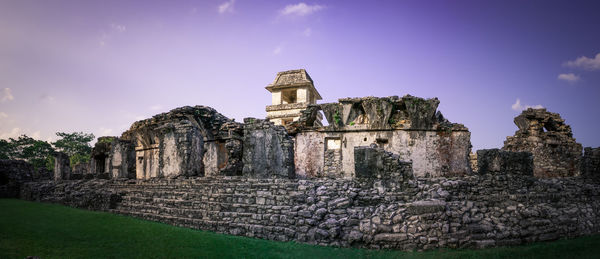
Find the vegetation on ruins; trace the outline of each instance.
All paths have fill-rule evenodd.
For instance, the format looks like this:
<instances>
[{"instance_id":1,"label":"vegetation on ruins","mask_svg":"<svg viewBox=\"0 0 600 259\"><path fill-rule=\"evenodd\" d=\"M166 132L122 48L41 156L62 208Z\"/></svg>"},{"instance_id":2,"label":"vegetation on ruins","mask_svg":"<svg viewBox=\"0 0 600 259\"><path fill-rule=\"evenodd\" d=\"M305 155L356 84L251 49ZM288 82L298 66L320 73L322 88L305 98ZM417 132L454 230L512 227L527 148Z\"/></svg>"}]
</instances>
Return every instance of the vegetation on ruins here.
<instances>
[{"instance_id":1,"label":"vegetation on ruins","mask_svg":"<svg viewBox=\"0 0 600 259\"><path fill-rule=\"evenodd\" d=\"M397 258L401 257L420 258L593 258L600 254L600 235L591 236L568 240L562 240L549 243L537 243L523 246L494 248L481 250L442 250L422 252L412 252L325 247L287 242L279 242L220 234L177 227L101 212L95 212L56 205L16 200L0 199L0 258L24 258L28 256L38 256L42 258L105 258L109 257L122 258L213 258L217 257L228 258Z\"/></svg>"},{"instance_id":2,"label":"vegetation on ruins","mask_svg":"<svg viewBox=\"0 0 600 259\"><path fill-rule=\"evenodd\" d=\"M336 125L341 125L341 117L339 111L336 111L333 117Z\"/></svg>"},{"instance_id":3,"label":"vegetation on ruins","mask_svg":"<svg viewBox=\"0 0 600 259\"><path fill-rule=\"evenodd\" d=\"M61 132L57 132L56 135L62 138L52 143L57 150L65 153L69 156L71 167L80 163L88 163L90 159L90 156L92 148L90 142L96 137L90 133L79 132L67 133Z\"/></svg>"}]
</instances>

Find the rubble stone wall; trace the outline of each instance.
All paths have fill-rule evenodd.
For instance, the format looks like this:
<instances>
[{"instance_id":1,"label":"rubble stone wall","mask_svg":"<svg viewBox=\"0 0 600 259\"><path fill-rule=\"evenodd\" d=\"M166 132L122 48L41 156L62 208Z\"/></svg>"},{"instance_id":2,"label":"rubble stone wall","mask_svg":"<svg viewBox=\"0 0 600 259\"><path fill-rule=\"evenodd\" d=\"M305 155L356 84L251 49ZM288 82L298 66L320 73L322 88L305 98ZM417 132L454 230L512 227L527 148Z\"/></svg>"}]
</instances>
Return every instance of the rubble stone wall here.
<instances>
[{"instance_id":1,"label":"rubble stone wall","mask_svg":"<svg viewBox=\"0 0 600 259\"><path fill-rule=\"evenodd\" d=\"M514 122L519 129L514 136L508 136L502 149L509 151L523 151L533 153L534 172L534 176L547 178L560 177L576 176L580 174L580 167L582 152L582 145L576 142L572 133L571 127L565 123L558 113L549 112L545 109L536 109L528 108L515 118Z\"/></svg>"},{"instance_id":2,"label":"rubble stone wall","mask_svg":"<svg viewBox=\"0 0 600 259\"><path fill-rule=\"evenodd\" d=\"M15 198L19 197L20 188L23 183L29 181L33 181L35 173L33 165L25 161L17 160L8 160L2 159L0 162L0 198Z\"/></svg>"},{"instance_id":3,"label":"rubble stone wall","mask_svg":"<svg viewBox=\"0 0 600 259\"><path fill-rule=\"evenodd\" d=\"M581 171L583 176L587 178L591 178L593 179L600 180L600 147L595 148L587 147L584 150L584 155L582 159L582 167Z\"/></svg>"},{"instance_id":4,"label":"rubble stone wall","mask_svg":"<svg viewBox=\"0 0 600 259\"><path fill-rule=\"evenodd\" d=\"M30 200L60 203L75 207L107 211L174 225L236 235L282 241L293 241L313 244L372 248L431 249L442 247L485 247L511 245L600 233L600 186L580 178L537 179L533 177L519 174L492 173L461 178L430 178L399 182L368 179L257 179L242 177L208 177L188 179L114 180L97 179L53 182L31 182L23 185L20 197Z\"/></svg>"}]
</instances>

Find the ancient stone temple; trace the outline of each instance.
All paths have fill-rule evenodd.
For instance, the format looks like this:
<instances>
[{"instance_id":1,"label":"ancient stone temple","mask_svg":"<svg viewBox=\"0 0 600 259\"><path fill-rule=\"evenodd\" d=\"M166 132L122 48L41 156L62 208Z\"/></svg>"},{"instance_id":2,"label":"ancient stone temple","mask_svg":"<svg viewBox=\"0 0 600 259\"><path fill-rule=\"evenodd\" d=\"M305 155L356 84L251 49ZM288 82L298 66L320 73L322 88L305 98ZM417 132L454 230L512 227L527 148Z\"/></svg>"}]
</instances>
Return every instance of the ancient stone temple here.
<instances>
[{"instance_id":1,"label":"ancient stone temple","mask_svg":"<svg viewBox=\"0 0 600 259\"><path fill-rule=\"evenodd\" d=\"M272 105L266 106L267 115L267 119L275 123L275 125L287 125L293 121L298 120L302 112L309 104L316 104L317 100L323 99L314 86L313 80L303 68L298 70L291 70L278 73L273 83L269 84L266 88L272 95ZM315 123L320 126L321 125L322 115L318 114Z\"/></svg>"},{"instance_id":2,"label":"ancient stone temple","mask_svg":"<svg viewBox=\"0 0 600 259\"><path fill-rule=\"evenodd\" d=\"M187 106L175 109L169 112L156 115L150 119L135 122L128 131L124 132L118 142L112 143L123 143L114 148L121 154L128 154L132 148L135 152L135 174L137 179L190 177L191 176L220 175L240 175L242 170L241 159L241 137L242 129L241 124L229 119L210 107L200 106L191 107ZM129 168L128 165L121 168Z\"/></svg>"},{"instance_id":3,"label":"ancient stone temple","mask_svg":"<svg viewBox=\"0 0 600 259\"><path fill-rule=\"evenodd\" d=\"M528 109L514 119L519 129L513 137L508 137L503 149L486 149L471 153L470 132L464 125L450 122L438 111L439 100L409 96L344 98L332 103L316 104L320 96L305 70L279 72L274 82L267 87L273 97L273 103L267 107L267 119L245 118L243 123L236 122L207 106L182 107L136 122L119 137L101 137L95 145L88 173L71 170L67 154L56 153L54 182L30 178L31 167L20 163L0 161L0 194L29 200L59 203L74 207L106 211L186 227L248 237L336 246L414 250L445 248L478 248L513 245L600 233L600 148L586 148L583 158L580 144L576 143L569 126L556 114L541 110ZM322 126L322 113L329 125Z\"/></svg>"},{"instance_id":4,"label":"ancient stone temple","mask_svg":"<svg viewBox=\"0 0 600 259\"><path fill-rule=\"evenodd\" d=\"M525 151L533 154L534 174L537 177L560 177L575 176L580 174L580 165L582 154L582 145L576 142L572 134L571 127L556 113L549 112L545 109L535 109L529 108L514 119L514 123L517 125L518 129L514 136L509 136L504 143L503 149L509 151Z\"/></svg>"}]
</instances>

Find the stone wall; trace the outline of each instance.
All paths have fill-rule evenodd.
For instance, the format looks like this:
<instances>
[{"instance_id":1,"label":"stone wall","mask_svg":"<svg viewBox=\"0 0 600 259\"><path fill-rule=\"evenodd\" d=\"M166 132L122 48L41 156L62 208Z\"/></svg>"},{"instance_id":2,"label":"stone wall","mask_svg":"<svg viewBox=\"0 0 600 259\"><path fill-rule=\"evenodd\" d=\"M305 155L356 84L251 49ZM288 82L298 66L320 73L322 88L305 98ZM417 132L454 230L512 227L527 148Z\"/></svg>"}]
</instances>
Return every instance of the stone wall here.
<instances>
[{"instance_id":1,"label":"stone wall","mask_svg":"<svg viewBox=\"0 0 600 259\"><path fill-rule=\"evenodd\" d=\"M54 167L54 175L53 179L57 181L62 180L67 180L71 179L71 172L70 161L68 155L64 153L60 152L55 152L54 155L55 160Z\"/></svg>"},{"instance_id":2,"label":"stone wall","mask_svg":"<svg viewBox=\"0 0 600 259\"><path fill-rule=\"evenodd\" d=\"M235 142L240 140L234 136L235 128L241 129L241 125L227 118L212 108L204 106L186 106L156 115L149 119L135 122L130 129L122 134L120 140L132 142L135 148L135 170L137 179L165 178L172 178L224 174L239 175L241 168L239 164L241 157L241 152L235 150ZM230 161L235 164L229 166ZM128 149L122 151L128 153ZM125 175L122 171L120 175Z\"/></svg>"},{"instance_id":3,"label":"stone wall","mask_svg":"<svg viewBox=\"0 0 600 259\"><path fill-rule=\"evenodd\" d=\"M385 149L379 148L374 144L368 147L355 147L354 152L355 170L357 178L376 179L397 182L404 182L410 179L414 179L413 173L412 162L402 161L398 155L384 150Z\"/></svg>"},{"instance_id":4,"label":"stone wall","mask_svg":"<svg viewBox=\"0 0 600 259\"><path fill-rule=\"evenodd\" d=\"M382 181L370 179L316 179L308 180L286 179L256 179L243 177L137 180L85 180L53 182L29 182L22 187L21 197L30 200L61 203L76 207L107 211L180 226L236 235L283 241L293 241L313 244L373 248L393 248L402 250L467 247L485 247L511 245L598 233L600 229L600 186L579 178L538 179L526 175L494 173L457 178L435 178L400 181Z\"/></svg>"},{"instance_id":5,"label":"stone wall","mask_svg":"<svg viewBox=\"0 0 600 259\"><path fill-rule=\"evenodd\" d=\"M291 178L295 178L294 165L294 141L292 137L288 135L284 127L275 125L271 121L251 118L244 119L243 152L243 175L256 178L269 178L274 177Z\"/></svg>"},{"instance_id":6,"label":"stone wall","mask_svg":"<svg viewBox=\"0 0 600 259\"><path fill-rule=\"evenodd\" d=\"M509 151L523 151L533 153L534 173L535 177L547 177L545 178L576 176L580 174L580 165L582 153L582 145L576 142L572 134L571 127L565 123L558 113L552 113L545 110L547 109L535 109L529 108L513 119L519 129L514 136L509 136L504 143L503 149Z\"/></svg>"},{"instance_id":7,"label":"stone wall","mask_svg":"<svg viewBox=\"0 0 600 259\"><path fill-rule=\"evenodd\" d=\"M25 182L34 180L35 173L33 165L25 161L17 160L6 160L2 159L0 162L0 198L15 198L19 197L21 185Z\"/></svg>"},{"instance_id":8,"label":"stone wall","mask_svg":"<svg viewBox=\"0 0 600 259\"><path fill-rule=\"evenodd\" d=\"M296 172L297 176L303 178L315 178L324 176L328 174L325 168L326 142L330 140L340 140L341 162L340 178L351 178L355 176L354 159L354 147L376 144L385 150L399 155L402 160L412 160L415 177L426 177L455 176L471 174L469 159L470 145L470 132L463 130L450 131L402 130L371 130L367 131L341 130L332 131L324 130L303 131L295 135L295 151Z\"/></svg>"},{"instance_id":9,"label":"stone wall","mask_svg":"<svg viewBox=\"0 0 600 259\"><path fill-rule=\"evenodd\" d=\"M582 165L581 172L583 177L589 178L597 180L600 180L600 147L595 148L587 147L584 150L584 155L582 159Z\"/></svg>"},{"instance_id":10,"label":"stone wall","mask_svg":"<svg viewBox=\"0 0 600 259\"><path fill-rule=\"evenodd\" d=\"M477 151L477 164L478 168L477 173L481 174L509 172L513 174L519 174L533 176L533 157L531 153L527 152L514 152L497 149L484 149Z\"/></svg>"}]
</instances>

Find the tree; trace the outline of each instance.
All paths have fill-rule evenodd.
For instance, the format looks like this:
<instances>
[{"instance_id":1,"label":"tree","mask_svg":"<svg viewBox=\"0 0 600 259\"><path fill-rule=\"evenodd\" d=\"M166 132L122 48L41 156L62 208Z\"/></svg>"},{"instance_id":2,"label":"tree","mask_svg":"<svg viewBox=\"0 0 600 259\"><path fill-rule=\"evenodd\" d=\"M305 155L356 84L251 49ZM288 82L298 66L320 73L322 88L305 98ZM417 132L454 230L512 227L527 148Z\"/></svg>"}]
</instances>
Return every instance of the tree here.
<instances>
[{"instance_id":1,"label":"tree","mask_svg":"<svg viewBox=\"0 0 600 259\"><path fill-rule=\"evenodd\" d=\"M9 141L2 139L0 139L0 159L11 159L11 157L13 146Z\"/></svg>"},{"instance_id":2,"label":"tree","mask_svg":"<svg viewBox=\"0 0 600 259\"><path fill-rule=\"evenodd\" d=\"M61 132L57 132L56 135L62 138L53 143L56 149L67 154L70 159L71 167L79 163L85 163L89 162L92 148L89 143L96 137L92 133L89 134L81 132L65 133Z\"/></svg>"},{"instance_id":3,"label":"tree","mask_svg":"<svg viewBox=\"0 0 600 259\"><path fill-rule=\"evenodd\" d=\"M0 159L13 159L24 160L32 164L36 169L44 167L47 167L47 162L52 156L54 149L51 144L45 141L37 140L27 136L28 135L22 135L15 139L10 137L9 141L4 140L0 140Z\"/></svg>"}]
</instances>

